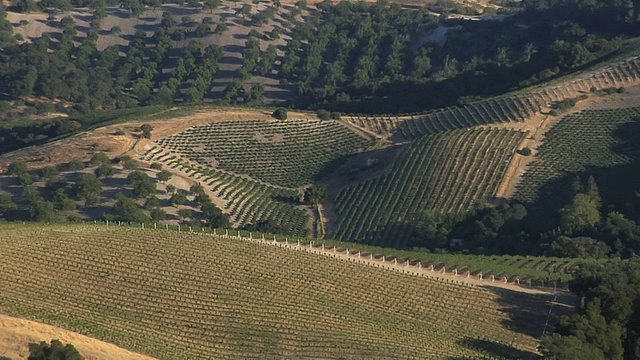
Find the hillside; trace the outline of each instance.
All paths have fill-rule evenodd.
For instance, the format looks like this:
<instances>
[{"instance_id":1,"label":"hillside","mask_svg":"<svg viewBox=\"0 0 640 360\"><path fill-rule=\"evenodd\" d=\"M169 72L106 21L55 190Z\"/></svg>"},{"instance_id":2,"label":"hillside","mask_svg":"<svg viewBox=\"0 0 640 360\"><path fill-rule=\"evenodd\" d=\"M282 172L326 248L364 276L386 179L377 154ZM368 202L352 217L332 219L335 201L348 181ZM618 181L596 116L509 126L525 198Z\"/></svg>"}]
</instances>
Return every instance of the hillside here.
<instances>
[{"instance_id":1,"label":"hillside","mask_svg":"<svg viewBox=\"0 0 640 360\"><path fill-rule=\"evenodd\" d=\"M4 356L14 360L27 360L29 355L28 343L39 343L43 341L49 342L53 339L58 339L64 343L72 343L86 360L152 360L152 357L141 355L95 339L53 326L8 316L4 315L0 315L0 357Z\"/></svg>"},{"instance_id":2,"label":"hillside","mask_svg":"<svg viewBox=\"0 0 640 360\"><path fill-rule=\"evenodd\" d=\"M6 289L0 296L0 312L57 325L163 359L191 357L232 358L331 357L368 358L435 358L505 356L523 356L534 351L537 338L543 331L550 298L413 276L349 261L235 239L196 234L99 226L59 225L3 225L0 234L1 285ZM48 256L32 257L34 250Z\"/></svg>"}]
</instances>

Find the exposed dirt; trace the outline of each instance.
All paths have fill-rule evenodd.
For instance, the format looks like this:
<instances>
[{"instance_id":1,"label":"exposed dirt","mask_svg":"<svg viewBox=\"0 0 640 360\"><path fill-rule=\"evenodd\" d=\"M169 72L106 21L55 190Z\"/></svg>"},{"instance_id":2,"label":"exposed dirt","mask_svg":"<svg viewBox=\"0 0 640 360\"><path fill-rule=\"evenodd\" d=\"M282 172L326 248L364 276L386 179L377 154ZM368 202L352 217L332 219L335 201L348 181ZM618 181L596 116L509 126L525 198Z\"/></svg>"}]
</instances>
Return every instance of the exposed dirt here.
<instances>
[{"instance_id":1,"label":"exposed dirt","mask_svg":"<svg viewBox=\"0 0 640 360\"><path fill-rule=\"evenodd\" d=\"M105 152L112 158L127 154L133 157L142 152L149 143L156 139L180 132L191 127L217 121L267 120L272 121L278 121L273 118L270 111L262 110L226 109L218 110L204 110L188 115L171 118L148 121L132 121L120 124L111 125L39 146L25 148L5 154L0 155L0 171L4 171L9 164L14 161L26 161L31 169L35 169L46 166L64 163L76 158L88 161L95 152ZM152 138L148 139L141 138L137 129L144 123L153 125ZM288 112L289 119L317 119L315 114L296 112ZM114 135L118 131L124 131L126 135Z\"/></svg>"},{"instance_id":2,"label":"exposed dirt","mask_svg":"<svg viewBox=\"0 0 640 360\"><path fill-rule=\"evenodd\" d=\"M53 339L57 339L64 343L72 343L86 360L150 360L155 358L144 355L135 353L105 342L73 332L56 327L31 321L0 314L0 356L5 356L14 360L21 359L27 359L29 355L28 344L34 342L38 343L42 341L50 342Z\"/></svg>"}]
</instances>

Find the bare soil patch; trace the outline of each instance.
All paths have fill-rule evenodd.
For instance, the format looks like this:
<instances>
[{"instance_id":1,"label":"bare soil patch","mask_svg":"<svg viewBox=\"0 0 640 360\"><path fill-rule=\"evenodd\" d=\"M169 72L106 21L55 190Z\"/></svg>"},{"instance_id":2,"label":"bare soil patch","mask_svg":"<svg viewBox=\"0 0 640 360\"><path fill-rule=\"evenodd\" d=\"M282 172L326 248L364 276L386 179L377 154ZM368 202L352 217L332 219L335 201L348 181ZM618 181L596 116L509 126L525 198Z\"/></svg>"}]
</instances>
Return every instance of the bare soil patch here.
<instances>
[{"instance_id":1,"label":"bare soil patch","mask_svg":"<svg viewBox=\"0 0 640 360\"><path fill-rule=\"evenodd\" d=\"M53 339L58 339L64 343L70 343L74 345L85 358L87 360L150 360L155 358L132 352L114 345L80 334L49 325L44 324L0 314L0 356L5 356L15 360L20 359L27 359L29 355L28 344L34 342L39 342L44 341L49 342Z\"/></svg>"}]
</instances>

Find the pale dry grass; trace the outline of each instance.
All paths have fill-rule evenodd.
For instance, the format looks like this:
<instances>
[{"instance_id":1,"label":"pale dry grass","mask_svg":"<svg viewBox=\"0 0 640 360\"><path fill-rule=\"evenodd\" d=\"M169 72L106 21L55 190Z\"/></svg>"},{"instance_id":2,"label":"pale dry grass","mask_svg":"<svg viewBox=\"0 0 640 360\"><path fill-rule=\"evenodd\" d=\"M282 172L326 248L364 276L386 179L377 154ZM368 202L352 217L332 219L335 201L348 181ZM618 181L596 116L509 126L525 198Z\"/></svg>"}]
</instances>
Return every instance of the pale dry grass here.
<instances>
[{"instance_id":1,"label":"pale dry grass","mask_svg":"<svg viewBox=\"0 0 640 360\"><path fill-rule=\"evenodd\" d=\"M87 360L151 360L155 358L125 350L113 344L108 343L73 332L49 325L44 324L0 314L0 356L5 356L14 360L23 359L27 359L29 355L28 344L34 342L38 343L42 341L50 342L53 339L57 339L64 343L72 343Z\"/></svg>"}]
</instances>

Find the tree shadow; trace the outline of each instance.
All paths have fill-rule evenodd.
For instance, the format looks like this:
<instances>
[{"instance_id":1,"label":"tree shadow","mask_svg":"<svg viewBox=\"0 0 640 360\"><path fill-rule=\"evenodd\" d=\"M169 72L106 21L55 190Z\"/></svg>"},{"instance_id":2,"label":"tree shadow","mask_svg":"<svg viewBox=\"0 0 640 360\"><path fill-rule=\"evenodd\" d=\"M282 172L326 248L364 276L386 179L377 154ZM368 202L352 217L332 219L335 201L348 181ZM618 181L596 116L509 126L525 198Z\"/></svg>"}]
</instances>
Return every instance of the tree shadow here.
<instances>
[{"instance_id":1,"label":"tree shadow","mask_svg":"<svg viewBox=\"0 0 640 360\"><path fill-rule=\"evenodd\" d=\"M486 354L492 358L496 357L508 359L515 359L536 358L536 354L532 352L524 351L518 349L508 345L485 339L473 338L465 338L459 341L459 344L472 350ZM473 358L457 357L449 357L448 360L454 360L471 359Z\"/></svg>"}]
</instances>

